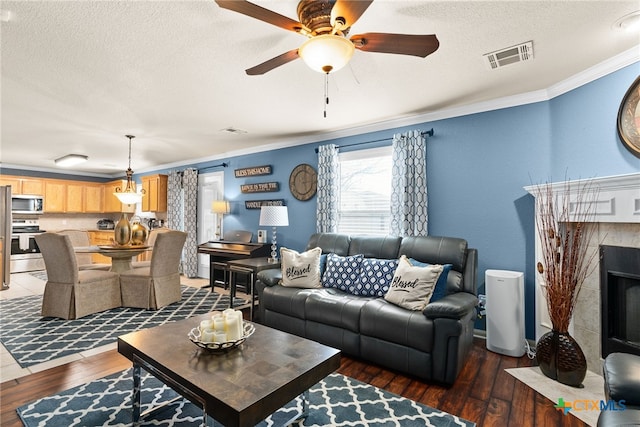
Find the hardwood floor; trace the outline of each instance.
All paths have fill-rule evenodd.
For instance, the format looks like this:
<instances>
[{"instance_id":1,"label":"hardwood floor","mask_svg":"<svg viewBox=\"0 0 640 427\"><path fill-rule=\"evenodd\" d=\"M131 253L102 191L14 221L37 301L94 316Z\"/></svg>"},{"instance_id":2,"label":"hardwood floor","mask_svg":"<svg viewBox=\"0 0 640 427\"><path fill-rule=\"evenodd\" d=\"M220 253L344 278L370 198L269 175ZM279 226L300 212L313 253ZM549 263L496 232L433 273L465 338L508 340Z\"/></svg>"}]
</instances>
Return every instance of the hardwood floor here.
<instances>
[{"instance_id":1,"label":"hardwood floor","mask_svg":"<svg viewBox=\"0 0 640 427\"><path fill-rule=\"evenodd\" d=\"M500 355L487 351L483 340L476 339L469 359L455 384L450 388L429 384L343 355L341 366L338 372L345 375L477 423L478 427L501 426L525 427L544 426L548 427L561 426L587 427L587 425L571 415L565 416L555 409L552 402L504 372L505 368L531 366L534 362L526 357L516 358ZM0 424L4 427L23 426L14 409L26 403L73 387L130 367L132 363L114 350L0 384Z\"/></svg>"}]
</instances>

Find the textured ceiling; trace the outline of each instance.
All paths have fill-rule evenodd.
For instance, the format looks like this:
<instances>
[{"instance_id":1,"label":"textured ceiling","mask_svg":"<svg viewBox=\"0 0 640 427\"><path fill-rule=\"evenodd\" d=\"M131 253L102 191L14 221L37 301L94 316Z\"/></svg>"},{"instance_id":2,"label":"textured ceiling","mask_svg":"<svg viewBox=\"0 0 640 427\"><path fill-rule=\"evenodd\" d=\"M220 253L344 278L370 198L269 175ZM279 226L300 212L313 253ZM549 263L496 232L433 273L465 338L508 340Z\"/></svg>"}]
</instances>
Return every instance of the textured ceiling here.
<instances>
[{"instance_id":1,"label":"textured ceiling","mask_svg":"<svg viewBox=\"0 0 640 427\"><path fill-rule=\"evenodd\" d=\"M259 148L306 143L379 122L392 121L549 88L619 54L639 46L639 35L614 29L615 20L640 8L638 1L403 1L375 0L349 33L380 32L438 35L441 48L426 58L356 51L350 65L330 76L328 118L323 118L324 75L309 70L300 59L260 76L247 76L244 70L301 45L304 37L227 10L210 1L2 1L1 8L11 18L1 26L2 78L1 82L2 134L0 161L4 165L52 169L54 159L70 153L89 155L90 160L76 171L104 174L121 174L127 165L127 134L134 134L132 167L135 171L246 152ZM533 40L534 60L490 71L484 61L483 54ZM296 19L296 1L255 1L262 6ZM230 127L248 131L244 134L231 134L220 131Z\"/></svg>"}]
</instances>

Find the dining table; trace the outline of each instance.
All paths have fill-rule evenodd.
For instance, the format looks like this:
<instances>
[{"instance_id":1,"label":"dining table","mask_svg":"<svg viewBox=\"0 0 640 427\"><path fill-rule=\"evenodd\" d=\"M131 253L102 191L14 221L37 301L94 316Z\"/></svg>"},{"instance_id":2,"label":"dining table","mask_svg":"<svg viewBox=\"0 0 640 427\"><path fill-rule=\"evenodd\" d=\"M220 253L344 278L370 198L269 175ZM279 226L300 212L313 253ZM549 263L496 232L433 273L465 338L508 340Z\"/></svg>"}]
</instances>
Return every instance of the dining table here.
<instances>
[{"instance_id":1,"label":"dining table","mask_svg":"<svg viewBox=\"0 0 640 427\"><path fill-rule=\"evenodd\" d=\"M132 258L146 251L151 250L151 246L143 245L116 246L112 245L89 246L75 247L74 251L78 253L98 253L108 257L111 259L111 272L121 273L132 269Z\"/></svg>"}]
</instances>

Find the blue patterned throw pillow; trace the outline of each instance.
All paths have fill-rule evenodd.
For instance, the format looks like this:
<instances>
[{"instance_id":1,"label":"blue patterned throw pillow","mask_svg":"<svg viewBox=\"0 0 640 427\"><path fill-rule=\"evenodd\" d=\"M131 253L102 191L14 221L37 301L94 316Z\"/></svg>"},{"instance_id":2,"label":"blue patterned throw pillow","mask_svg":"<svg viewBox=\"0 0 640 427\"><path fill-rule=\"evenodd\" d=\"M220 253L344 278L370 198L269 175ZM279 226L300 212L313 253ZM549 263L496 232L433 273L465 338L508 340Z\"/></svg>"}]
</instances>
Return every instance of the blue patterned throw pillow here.
<instances>
[{"instance_id":1,"label":"blue patterned throw pillow","mask_svg":"<svg viewBox=\"0 0 640 427\"><path fill-rule=\"evenodd\" d=\"M325 272L322 276L322 287L332 287L347 292L357 283L360 273L361 264L363 259L363 254L344 257L331 253L327 257Z\"/></svg>"},{"instance_id":2,"label":"blue patterned throw pillow","mask_svg":"<svg viewBox=\"0 0 640 427\"><path fill-rule=\"evenodd\" d=\"M361 265L361 269L358 281L350 292L356 295L382 297L386 294L393 279L398 263L398 259L384 259L364 258Z\"/></svg>"}]
</instances>

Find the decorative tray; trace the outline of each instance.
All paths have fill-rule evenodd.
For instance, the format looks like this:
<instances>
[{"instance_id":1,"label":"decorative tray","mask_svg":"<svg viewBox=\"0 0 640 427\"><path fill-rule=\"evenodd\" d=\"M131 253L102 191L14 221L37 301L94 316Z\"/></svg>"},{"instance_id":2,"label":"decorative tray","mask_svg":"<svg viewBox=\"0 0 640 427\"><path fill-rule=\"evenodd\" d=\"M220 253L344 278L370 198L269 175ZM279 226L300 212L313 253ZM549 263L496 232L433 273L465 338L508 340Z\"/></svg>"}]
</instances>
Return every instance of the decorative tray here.
<instances>
[{"instance_id":1,"label":"decorative tray","mask_svg":"<svg viewBox=\"0 0 640 427\"><path fill-rule=\"evenodd\" d=\"M219 342L204 342L200 340L201 334L199 327L195 327L189 332L188 336L191 341L199 347L211 351L225 351L236 347L243 343L248 338L254 333L255 329L254 324L244 321L243 322L243 328L244 332L243 337L235 341Z\"/></svg>"}]
</instances>

